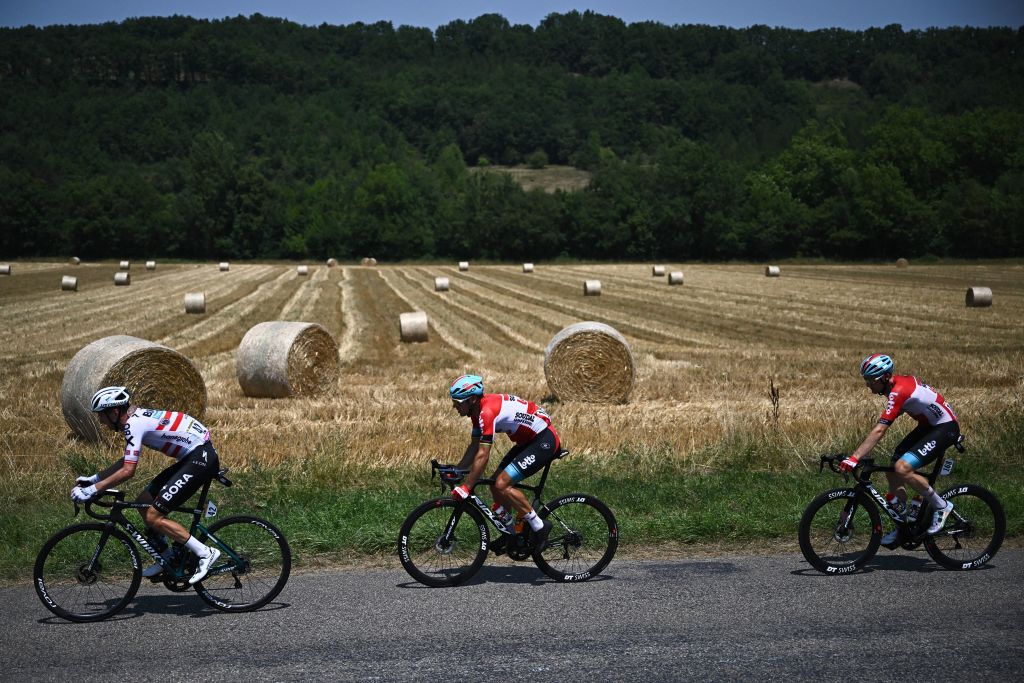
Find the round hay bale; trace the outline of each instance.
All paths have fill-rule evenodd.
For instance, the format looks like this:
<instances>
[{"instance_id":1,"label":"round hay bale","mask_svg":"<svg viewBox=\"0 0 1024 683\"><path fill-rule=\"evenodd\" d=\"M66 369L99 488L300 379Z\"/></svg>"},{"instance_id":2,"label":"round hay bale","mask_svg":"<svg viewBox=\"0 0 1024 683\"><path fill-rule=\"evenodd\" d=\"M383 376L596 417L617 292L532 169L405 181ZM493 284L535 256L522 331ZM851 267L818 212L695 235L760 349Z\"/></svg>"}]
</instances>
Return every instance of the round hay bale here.
<instances>
[{"instance_id":1,"label":"round hay bale","mask_svg":"<svg viewBox=\"0 0 1024 683\"><path fill-rule=\"evenodd\" d=\"M684 284L684 276L682 271L674 271L669 273L668 280L668 285L680 285Z\"/></svg>"},{"instance_id":2,"label":"round hay bale","mask_svg":"<svg viewBox=\"0 0 1024 683\"><path fill-rule=\"evenodd\" d=\"M0 264L0 275L11 275L11 266L8 264Z\"/></svg>"},{"instance_id":3,"label":"round hay bale","mask_svg":"<svg viewBox=\"0 0 1024 683\"><path fill-rule=\"evenodd\" d=\"M71 257L69 261L70 261L70 264L75 265L80 265L81 261L82 260L78 257Z\"/></svg>"},{"instance_id":4,"label":"round hay bale","mask_svg":"<svg viewBox=\"0 0 1024 683\"><path fill-rule=\"evenodd\" d=\"M532 263L524 263L522 267L523 273L532 273L534 270L534 264Z\"/></svg>"},{"instance_id":5,"label":"round hay bale","mask_svg":"<svg viewBox=\"0 0 1024 683\"><path fill-rule=\"evenodd\" d=\"M61 406L64 418L74 433L88 441L100 441L102 433L108 433L108 429L102 427L90 409L91 398L98 389L111 385L125 385L132 394L132 403L144 407L185 412L197 418L201 418L207 404L207 393L203 378L190 360L170 348L128 335L118 335L103 338L89 344L77 352L66 368L61 386Z\"/></svg>"},{"instance_id":6,"label":"round hay bale","mask_svg":"<svg viewBox=\"0 0 1024 683\"><path fill-rule=\"evenodd\" d=\"M435 277L434 281L435 291L442 292L449 291L449 278L445 277Z\"/></svg>"},{"instance_id":7,"label":"round hay bale","mask_svg":"<svg viewBox=\"0 0 1024 683\"><path fill-rule=\"evenodd\" d=\"M458 268L460 272L465 272L469 270L469 262L467 261L460 261L458 264Z\"/></svg>"},{"instance_id":8,"label":"round hay bale","mask_svg":"<svg viewBox=\"0 0 1024 683\"><path fill-rule=\"evenodd\" d=\"M363 257L361 261L361 264L365 266L368 265L369 265L369 260L371 260L367 257Z\"/></svg>"},{"instance_id":9,"label":"round hay bale","mask_svg":"<svg viewBox=\"0 0 1024 683\"><path fill-rule=\"evenodd\" d=\"M770 265L765 267L765 277L780 277L781 273L780 268L777 266Z\"/></svg>"},{"instance_id":10,"label":"round hay bale","mask_svg":"<svg viewBox=\"0 0 1024 683\"><path fill-rule=\"evenodd\" d=\"M326 265L330 268L337 267L338 263L337 259L333 258L329 258L326 262Z\"/></svg>"},{"instance_id":11,"label":"round hay bale","mask_svg":"<svg viewBox=\"0 0 1024 683\"><path fill-rule=\"evenodd\" d=\"M661 265L652 266L652 276L657 277L665 276L666 270L665 266Z\"/></svg>"},{"instance_id":12,"label":"round hay bale","mask_svg":"<svg viewBox=\"0 0 1024 683\"><path fill-rule=\"evenodd\" d=\"M988 307L992 305L992 292L990 288L986 287L977 286L971 287L966 290L965 302L967 307Z\"/></svg>"},{"instance_id":13,"label":"round hay bale","mask_svg":"<svg viewBox=\"0 0 1024 683\"><path fill-rule=\"evenodd\" d=\"M585 296L599 296L601 293L601 282L598 280L584 280L583 291Z\"/></svg>"},{"instance_id":14,"label":"round hay bale","mask_svg":"<svg viewBox=\"0 0 1024 683\"><path fill-rule=\"evenodd\" d=\"M377 259L371 256L368 260L368 265L371 266L376 266L377 264Z\"/></svg>"},{"instance_id":15,"label":"round hay bale","mask_svg":"<svg viewBox=\"0 0 1024 683\"><path fill-rule=\"evenodd\" d=\"M272 398L315 395L336 387L339 376L338 348L336 342L322 326L314 323L282 321L271 321L257 324L245 334L236 352L236 376L245 396Z\"/></svg>"},{"instance_id":16,"label":"round hay bale","mask_svg":"<svg viewBox=\"0 0 1024 683\"><path fill-rule=\"evenodd\" d=\"M68 276L64 275L66 276L62 276L61 285L61 291L77 291L77 277L73 276Z\"/></svg>"},{"instance_id":17,"label":"round hay bale","mask_svg":"<svg viewBox=\"0 0 1024 683\"><path fill-rule=\"evenodd\" d=\"M116 272L114 278L114 282L115 286L126 286L130 285L130 273L126 272Z\"/></svg>"},{"instance_id":18,"label":"round hay bale","mask_svg":"<svg viewBox=\"0 0 1024 683\"><path fill-rule=\"evenodd\" d=\"M229 270L229 263L227 262L220 262L219 264L219 268L220 272L228 272Z\"/></svg>"},{"instance_id":19,"label":"round hay bale","mask_svg":"<svg viewBox=\"0 0 1024 683\"><path fill-rule=\"evenodd\" d=\"M422 311L401 313L399 318L400 332L400 338L402 342L410 343L417 342L425 342L428 338L428 321L427 314Z\"/></svg>"},{"instance_id":20,"label":"round hay bale","mask_svg":"<svg viewBox=\"0 0 1024 683\"><path fill-rule=\"evenodd\" d=\"M119 270L127 271L130 270L130 261L126 260L121 260L119 263Z\"/></svg>"},{"instance_id":21,"label":"round hay bale","mask_svg":"<svg viewBox=\"0 0 1024 683\"><path fill-rule=\"evenodd\" d=\"M186 293L184 296L184 309L186 314L204 314L206 309L205 296L205 292L195 292L193 293Z\"/></svg>"},{"instance_id":22,"label":"round hay bale","mask_svg":"<svg viewBox=\"0 0 1024 683\"><path fill-rule=\"evenodd\" d=\"M896 261L896 268L906 268L910 265L906 258L898 258Z\"/></svg>"},{"instance_id":23,"label":"round hay bale","mask_svg":"<svg viewBox=\"0 0 1024 683\"><path fill-rule=\"evenodd\" d=\"M297 268L297 276L304 276L308 275L309 269L308 271L308 266L304 265L298 265Z\"/></svg>"},{"instance_id":24,"label":"round hay bale","mask_svg":"<svg viewBox=\"0 0 1024 683\"><path fill-rule=\"evenodd\" d=\"M145 263L146 270L151 271L155 270L156 266L156 262L151 260Z\"/></svg>"},{"instance_id":25,"label":"round hay bale","mask_svg":"<svg viewBox=\"0 0 1024 683\"><path fill-rule=\"evenodd\" d=\"M545 351L544 371L549 388L561 401L569 401L627 403L635 381L635 366L634 359L626 339L611 326L597 322L581 322L566 327L553 337Z\"/></svg>"}]
</instances>

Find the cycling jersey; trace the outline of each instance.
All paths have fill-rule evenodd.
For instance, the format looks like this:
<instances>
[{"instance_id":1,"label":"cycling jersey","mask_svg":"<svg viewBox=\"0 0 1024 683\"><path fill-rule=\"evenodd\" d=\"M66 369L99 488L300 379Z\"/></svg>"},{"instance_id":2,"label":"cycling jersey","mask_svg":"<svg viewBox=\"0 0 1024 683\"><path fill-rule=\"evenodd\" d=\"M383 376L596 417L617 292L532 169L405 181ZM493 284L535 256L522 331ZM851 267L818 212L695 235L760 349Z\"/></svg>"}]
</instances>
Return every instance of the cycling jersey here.
<instances>
[{"instance_id":1,"label":"cycling jersey","mask_svg":"<svg viewBox=\"0 0 1024 683\"><path fill-rule=\"evenodd\" d=\"M956 416L940 394L931 387L919 381L916 377L908 375L894 375L892 379L892 384L885 409L879 420L880 424L891 425L901 413L906 413L922 424L936 425L957 421Z\"/></svg>"},{"instance_id":2,"label":"cycling jersey","mask_svg":"<svg viewBox=\"0 0 1024 683\"><path fill-rule=\"evenodd\" d=\"M210 437L208 429L196 419L182 412L163 411L144 408L139 408L127 419L123 431L126 441L124 456L124 462L137 462L143 445L180 460L197 447L209 441Z\"/></svg>"},{"instance_id":3,"label":"cycling jersey","mask_svg":"<svg viewBox=\"0 0 1024 683\"><path fill-rule=\"evenodd\" d=\"M518 445L529 443L540 433L550 428L558 444L558 438L551 424L551 419L542 407L513 395L497 394L486 394L481 398L479 421L472 431L472 437L480 439L481 443L492 444L495 432L506 433L513 442Z\"/></svg>"}]
</instances>

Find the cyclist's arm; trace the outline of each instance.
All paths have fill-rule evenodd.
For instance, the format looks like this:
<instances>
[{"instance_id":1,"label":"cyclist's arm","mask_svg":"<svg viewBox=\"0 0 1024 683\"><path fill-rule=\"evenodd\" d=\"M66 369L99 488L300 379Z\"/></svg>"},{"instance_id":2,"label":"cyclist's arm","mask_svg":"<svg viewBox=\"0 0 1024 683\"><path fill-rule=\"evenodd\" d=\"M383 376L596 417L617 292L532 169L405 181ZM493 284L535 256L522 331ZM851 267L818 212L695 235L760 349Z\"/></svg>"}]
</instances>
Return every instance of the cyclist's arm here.
<instances>
[{"instance_id":1,"label":"cyclist's arm","mask_svg":"<svg viewBox=\"0 0 1024 683\"><path fill-rule=\"evenodd\" d=\"M882 438L885 434L889 425L885 423L880 422L872 429L864 440L851 455L850 457L854 459L859 459L869 454Z\"/></svg>"},{"instance_id":2,"label":"cyclist's arm","mask_svg":"<svg viewBox=\"0 0 1024 683\"><path fill-rule=\"evenodd\" d=\"M479 449L480 440L478 436L474 436L457 465L461 469L469 469L471 466Z\"/></svg>"},{"instance_id":3,"label":"cyclist's arm","mask_svg":"<svg viewBox=\"0 0 1024 683\"><path fill-rule=\"evenodd\" d=\"M111 488L124 481L131 478L134 475L137 463L136 461L126 461L122 459L100 474L101 479L95 484L97 491L102 491L106 489Z\"/></svg>"},{"instance_id":4,"label":"cyclist's arm","mask_svg":"<svg viewBox=\"0 0 1024 683\"><path fill-rule=\"evenodd\" d=\"M488 463L491 443L480 443L478 447L471 463L469 472L466 477L464 484L470 491L482 474Z\"/></svg>"}]
</instances>

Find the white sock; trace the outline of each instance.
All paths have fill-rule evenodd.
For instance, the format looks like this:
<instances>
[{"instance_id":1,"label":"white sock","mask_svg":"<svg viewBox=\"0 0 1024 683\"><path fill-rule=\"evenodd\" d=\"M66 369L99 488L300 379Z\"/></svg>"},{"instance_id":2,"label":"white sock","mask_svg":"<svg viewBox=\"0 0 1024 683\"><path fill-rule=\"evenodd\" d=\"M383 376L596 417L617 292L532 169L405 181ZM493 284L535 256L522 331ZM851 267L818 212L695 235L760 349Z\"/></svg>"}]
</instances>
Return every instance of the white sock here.
<instances>
[{"instance_id":1,"label":"white sock","mask_svg":"<svg viewBox=\"0 0 1024 683\"><path fill-rule=\"evenodd\" d=\"M522 518L529 523L532 530L537 532L543 528L543 521L539 517L535 511L531 509L531 511Z\"/></svg>"},{"instance_id":2,"label":"white sock","mask_svg":"<svg viewBox=\"0 0 1024 683\"><path fill-rule=\"evenodd\" d=\"M928 487L924 494L928 498L930 503L934 509L944 509L946 505L946 501L939 496L932 487Z\"/></svg>"},{"instance_id":3,"label":"white sock","mask_svg":"<svg viewBox=\"0 0 1024 683\"><path fill-rule=\"evenodd\" d=\"M207 557L210 553L209 548L191 535L184 545L192 552L192 553L199 557Z\"/></svg>"}]
</instances>

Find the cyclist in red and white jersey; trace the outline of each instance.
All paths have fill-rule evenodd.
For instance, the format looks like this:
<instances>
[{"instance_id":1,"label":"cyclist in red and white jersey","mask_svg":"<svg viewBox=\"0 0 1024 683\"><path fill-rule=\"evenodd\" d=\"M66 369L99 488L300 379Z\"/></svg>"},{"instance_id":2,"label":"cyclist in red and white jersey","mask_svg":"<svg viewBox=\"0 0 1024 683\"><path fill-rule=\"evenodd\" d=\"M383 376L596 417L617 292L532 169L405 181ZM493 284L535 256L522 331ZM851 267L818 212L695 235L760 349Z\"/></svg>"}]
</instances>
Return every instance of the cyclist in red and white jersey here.
<instances>
[{"instance_id":1,"label":"cyclist in red and white jersey","mask_svg":"<svg viewBox=\"0 0 1024 683\"><path fill-rule=\"evenodd\" d=\"M455 380L448 391L456 411L473 422L470 443L458 467L470 469L464 483L453 489L453 495L458 501L468 498L474 484L483 473L488 461L495 433L505 433L514 444L498 465L495 484L491 488L496 514L500 516L507 509L514 509L524 521L530 525L535 541L535 548L543 550L552 525L550 521L541 520L526 497L515 485L540 470L553 459L560 449L560 441L545 410L534 403L509 394L484 394L483 379L476 375L463 375Z\"/></svg>"},{"instance_id":2,"label":"cyclist in red and white jersey","mask_svg":"<svg viewBox=\"0 0 1024 683\"><path fill-rule=\"evenodd\" d=\"M887 396L887 404L878 422L859 447L840 465L843 471L852 471L860 458L871 452L898 416L905 413L919 423L897 446L893 454L894 472L887 474L890 494L900 500L901 505L906 503L907 485L927 498L934 512L928 532L934 534L940 531L953 508L952 503L941 498L930 485L927 479L913 471L934 461L959 439L960 433L959 424L955 414L938 391L910 375L893 375L894 363L886 354L873 354L862 361L860 371L869 389L876 394ZM895 530L882 537L882 543L888 545L896 541L899 536Z\"/></svg>"},{"instance_id":3,"label":"cyclist in red and white jersey","mask_svg":"<svg viewBox=\"0 0 1024 683\"><path fill-rule=\"evenodd\" d=\"M181 505L219 472L219 458L211 442L208 429L194 418L182 412L153 410L130 405L130 394L124 386L113 386L100 389L92 398L91 409L97 414L101 423L124 434L126 443L123 457L102 472L86 477L79 477L70 497L77 502L85 502L98 492L112 487L134 476L143 445L176 459L174 463L162 471L137 498L137 502L150 503L143 513L149 540L166 559L171 552L160 534L165 534L183 545L199 558L198 568L188 582L193 585L203 579L220 554L218 549L207 546L190 535L182 525L167 516L176 506ZM148 579L158 576L162 570L161 564L155 564L142 572Z\"/></svg>"}]
</instances>

